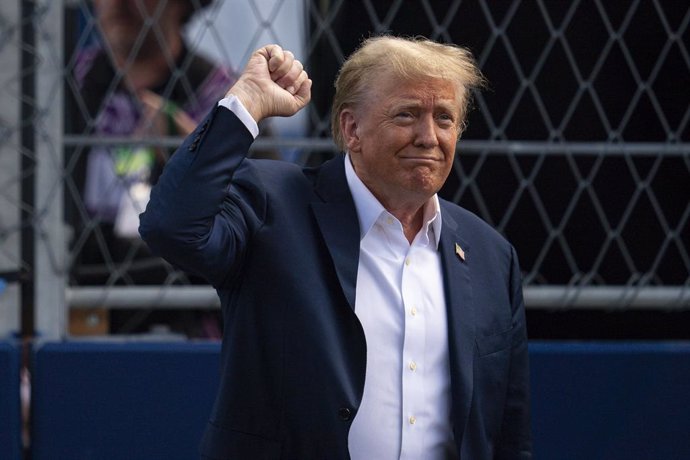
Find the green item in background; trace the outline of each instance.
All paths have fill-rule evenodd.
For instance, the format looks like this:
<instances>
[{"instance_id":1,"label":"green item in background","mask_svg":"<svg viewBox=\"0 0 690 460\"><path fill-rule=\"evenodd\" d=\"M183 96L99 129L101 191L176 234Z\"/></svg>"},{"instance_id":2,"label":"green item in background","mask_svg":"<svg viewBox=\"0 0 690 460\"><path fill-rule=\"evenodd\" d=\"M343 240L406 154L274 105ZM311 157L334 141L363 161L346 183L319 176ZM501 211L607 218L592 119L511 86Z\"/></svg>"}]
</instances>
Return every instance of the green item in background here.
<instances>
[{"instance_id":1,"label":"green item in background","mask_svg":"<svg viewBox=\"0 0 690 460\"><path fill-rule=\"evenodd\" d=\"M122 177L148 175L154 164L155 154L152 148L146 147L140 147L136 148L128 147L117 147L114 154L115 172L117 176Z\"/></svg>"}]
</instances>

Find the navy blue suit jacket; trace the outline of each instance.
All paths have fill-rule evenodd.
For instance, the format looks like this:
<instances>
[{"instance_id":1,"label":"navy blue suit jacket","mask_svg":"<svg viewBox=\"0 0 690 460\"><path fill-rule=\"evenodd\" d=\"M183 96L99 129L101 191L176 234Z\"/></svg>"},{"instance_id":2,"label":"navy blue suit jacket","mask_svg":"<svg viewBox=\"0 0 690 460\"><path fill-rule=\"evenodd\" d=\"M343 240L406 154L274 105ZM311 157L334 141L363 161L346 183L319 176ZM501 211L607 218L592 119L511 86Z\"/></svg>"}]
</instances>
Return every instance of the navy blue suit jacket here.
<instances>
[{"instance_id":1,"label":"navy blue suit jacket","mask_svg":"<svg viewBox=\"0 0 690 460\"><path fill-rule=\"evenodd\" d=\"M190 135L168 163L141 218L140 233L153 251L178 266L206 277L220 295L224 324L219 393L201 447L204 459L348 459L348 430L360 404L365 378L366 344L363 330L354 312L360 235L357 213L346 182L343 155L311 170L284 162L245 159L253 137L230 110L219 106ZM526 327L518 262L513 247L474 214L441 199L443 222L440 247L447 305L452 396L452 425L461 459L531 458ZM464 260L455 253L456 242L464 249Z\"/></svg>"}]
</instances>

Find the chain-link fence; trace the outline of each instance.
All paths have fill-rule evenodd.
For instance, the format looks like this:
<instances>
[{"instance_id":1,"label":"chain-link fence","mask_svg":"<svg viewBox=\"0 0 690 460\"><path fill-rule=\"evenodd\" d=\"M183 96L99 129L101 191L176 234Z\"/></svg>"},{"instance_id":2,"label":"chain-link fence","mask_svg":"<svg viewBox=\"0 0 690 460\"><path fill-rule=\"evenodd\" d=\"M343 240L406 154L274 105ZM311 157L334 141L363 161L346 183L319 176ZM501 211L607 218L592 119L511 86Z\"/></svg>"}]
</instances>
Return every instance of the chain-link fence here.
<instances>
[{"instance_id":1,"label":"chain-link fence","mask_svg":"<svg viewBox=\"0 0 690 460\"><path fill-rule=\"evenodd\" d=\"M69 312L92 308L111 309L115 332L131 332L157 315L184 309L213 309L217 301L210 287L153 256L136 236L136 214L146 200L147 188L189 128L222 95L253 49L273 41L295 51L314 79L313 102L301 116L265 125L253 154L313 165L337 153L329 137L329 106L336 69L363 37L383 32L425 36L470 47L491 85L477 96L452 174L441 194L477 213L513 241L520 255L528 308L641 308L688 309L690 297L690 5L672 0L607 1L369 0L126 1L5 1L0 8L0 66L2 113L0 150L0 270L7 286L0 295L2 331L19 329L20 308L45 336L64 336ZM203 316L181 317L205 331L210 322Z\"/></svg>"}]
</instances>

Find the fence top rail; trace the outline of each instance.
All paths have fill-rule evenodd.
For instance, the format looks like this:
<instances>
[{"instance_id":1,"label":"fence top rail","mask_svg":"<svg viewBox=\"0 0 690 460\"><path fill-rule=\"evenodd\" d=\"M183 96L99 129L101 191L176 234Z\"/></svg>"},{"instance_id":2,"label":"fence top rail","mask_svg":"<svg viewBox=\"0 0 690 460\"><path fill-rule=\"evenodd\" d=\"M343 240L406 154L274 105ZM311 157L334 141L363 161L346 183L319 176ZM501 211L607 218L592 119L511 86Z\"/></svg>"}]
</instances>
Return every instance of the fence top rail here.
<instances>
[{"instance_id":1,"label":"fence top rail","mask_svg":"<svg viewBox=\"0 0 690 460\"><path fill-rule=\"evenodd\" d=\"M681 156L690 155L690 143L638 142L621 142L617 143L595 142L565 142L531 141L468 140L461 140L458 145L458 150L468 153L531 155L544 153L586 155L630 155L653 156L659 155L672 156ZM128 136L113 136L109 137L80 135L65 135L63 139L64 145L68 147L112 146L131 145L151 145L174 148L181 144L185 138L177 136L166 136L139 138ZM308 150L327 150L338 151L336 146L330 138L305 137L299 138L277 137L258 138L253 145L253 149L294 148Z\"/></svg>"},{"instance_id":2,"label":"fence top rail","mask_svg":"<svg viewBox=\"0 0 690 460\"><path fill-rule=\"evenodd\" d=\"M527 308L551 308L555 309L576 308L625 308L651 310L683 310L690 309L690 286L650 286L646 287L624 286L594 286L588 287L563 285L561 286L525 286L524 295ZM67 305L72 309L107 307L112 309L125 308L218 308L219 302L216 293L210 286L115 286L111 287L69 287L66 292Z\"/></svg>"}]
</instances>

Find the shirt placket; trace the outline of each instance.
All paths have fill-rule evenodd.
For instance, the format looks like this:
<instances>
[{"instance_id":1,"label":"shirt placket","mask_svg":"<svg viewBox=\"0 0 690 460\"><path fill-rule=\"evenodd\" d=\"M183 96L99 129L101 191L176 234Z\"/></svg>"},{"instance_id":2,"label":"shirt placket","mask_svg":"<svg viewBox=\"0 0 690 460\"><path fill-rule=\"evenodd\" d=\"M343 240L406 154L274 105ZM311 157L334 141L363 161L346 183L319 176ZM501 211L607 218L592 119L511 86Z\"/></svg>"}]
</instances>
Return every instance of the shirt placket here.
<instances>
[{"instance_id":1,"label":"shirt placket","mask_svg":"<svg viewBox=\"0 0 690 460\"><path fill-rule=\"evenodd\" d=\"M404 312L404 335L403 339L401 379L402 383L402 430L401 459L421 458L419 449L423 444L424 420L420 416L424 411L424 400L423 375L424 359L423 355L425 342L426 320L425 307L421 293L423 288L423 275L420 264L419 249L413 244L408 250L403 262L401 282L402 301Z\"/></svg>"}]
</instances>

